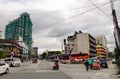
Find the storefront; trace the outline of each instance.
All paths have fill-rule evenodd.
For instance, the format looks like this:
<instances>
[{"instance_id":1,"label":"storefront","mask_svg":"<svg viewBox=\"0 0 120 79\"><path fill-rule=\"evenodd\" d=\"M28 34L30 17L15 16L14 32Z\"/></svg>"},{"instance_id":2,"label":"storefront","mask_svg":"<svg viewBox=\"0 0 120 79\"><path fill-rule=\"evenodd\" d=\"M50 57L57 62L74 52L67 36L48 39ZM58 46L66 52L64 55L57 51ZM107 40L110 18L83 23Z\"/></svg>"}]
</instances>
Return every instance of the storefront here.
<instances>
[{"instance_id":1,"label":"storefront","mask_svg":"<svg viewBox=\"0 0 120 79\"><path fill-rule=\"evenodd\" d=\"M7 52L7 56L10 56L11 54L11 52L13 52L15 57L21 57L23 51L22 47L18 44L16 42L4 39L0 39L0 50L3 50Z\"/></svg>"}]
</instances>

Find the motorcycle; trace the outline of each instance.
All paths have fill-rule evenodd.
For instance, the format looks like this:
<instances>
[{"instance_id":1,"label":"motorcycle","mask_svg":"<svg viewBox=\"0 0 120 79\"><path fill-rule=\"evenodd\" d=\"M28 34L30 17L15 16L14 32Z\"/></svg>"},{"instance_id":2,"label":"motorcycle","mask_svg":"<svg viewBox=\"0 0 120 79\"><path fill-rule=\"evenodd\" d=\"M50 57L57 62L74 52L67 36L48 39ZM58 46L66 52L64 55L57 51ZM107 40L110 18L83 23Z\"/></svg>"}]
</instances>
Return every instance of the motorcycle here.
<instances>
[{"instance_id":1,"label":"motorcycle","mask_svg":"<svg viewBox=\"0 0 120 79\"><path fill-rule=\"evenodd\" d=\"M32 61L32 63L37 63L37 58L33 58Z\"/></svg>"},{"instance_id":2,"label":"motorcycle","mask_svg":"<svg viewBox=\"0 0 120 79\"><path fill-rule=\"evenodd\" d=\"M56 60L53 66L53 70L58 70L59 68L58 60L57 62Z\"/></svg>"}]
</instances>

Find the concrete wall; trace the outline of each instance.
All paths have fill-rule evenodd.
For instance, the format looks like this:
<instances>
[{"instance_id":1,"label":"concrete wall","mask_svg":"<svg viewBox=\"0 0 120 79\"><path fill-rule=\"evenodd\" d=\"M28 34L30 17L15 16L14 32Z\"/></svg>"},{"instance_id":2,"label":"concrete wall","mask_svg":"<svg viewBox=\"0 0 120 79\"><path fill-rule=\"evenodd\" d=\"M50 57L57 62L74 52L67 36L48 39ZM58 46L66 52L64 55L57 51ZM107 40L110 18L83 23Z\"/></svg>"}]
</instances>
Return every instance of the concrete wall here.
<instances>
[{"instance_id":1,"label":"concrete wall","mask_svg":"<svg viewBox=\"0 0 120 79\"><path fill-rule=\"evenodd\" d=\"M87 33L83 33L81 34L77 34L77 52L81 52L80 51L83 53L89 53L89 49L90 51L89 46L89 38Z\"/></svg>"}]
</instances>

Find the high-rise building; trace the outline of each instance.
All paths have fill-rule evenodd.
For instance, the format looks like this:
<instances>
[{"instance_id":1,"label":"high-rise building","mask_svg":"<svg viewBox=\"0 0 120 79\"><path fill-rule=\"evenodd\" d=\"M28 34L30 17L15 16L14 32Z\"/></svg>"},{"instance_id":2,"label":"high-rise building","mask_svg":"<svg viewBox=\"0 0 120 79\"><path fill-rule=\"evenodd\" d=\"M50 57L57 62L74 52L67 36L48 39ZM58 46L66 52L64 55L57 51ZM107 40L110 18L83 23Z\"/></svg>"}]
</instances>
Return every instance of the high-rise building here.
<instances>
[{"instance_id":1,"label":"high-rise building","mask_svg":"<svg viewBox=\"0 0 120 79\"><path fill-rule=\"evenodd\" d=\"M68 46L69 50L73 51L71 52L76 52L87 53L91 56L95 56L96 54L96 42L94 37L87 33L82 33L81 30L78 34L78 32L75 32L75 34L71 36L68 36L67 41L68 39Z\"/></svg>"},{"instance_id":2,"label":"high-rise building","mask_svg":"<svg viewBox=\"0 0 120 79\"><path fill-rule=\"evenodd\" d=\"M7 25L6 24L5 35L5 39L7 39L15 41L16 43L23 42L25 43L28 49L28 53L30 54L32 49L32 23L30 17L31 16L27 13L24 13L20 15L20 17L12 21ZM22 41L18 40L21 38L24 40Z\"/></svg>"},{"instance_id":3,"label":"high-rise building","mask_svg":"<svg viewBox=\"0 0 120 79\"><path fill-rule=\"evenodd\" d=\"M33 47L33 51L34 55L33 53L34 57L38 57L38 47Z\"/></svg>"},{"instance_id":4,"label":"high-rise building","mask_svg":"<svg viewBox=\"0 0 120 79\"><path fill-rule=\"evenodd\" d=\"M102 44L97 44L96 47L97 56L100 57L107 57L108 56L108 52L107 51Z\"/></svg>"},{"instance_id":5,"label":"high-rise building","mask_svg":"<svg viewBox=\"0 0 120 79\"><path fill-rule=\"evenodd\" d=\"M101 44L107 52L108 50L107 45L107 41L105 36L103 35L99 35L101 36L98 36L94 39L96 39L96 44Z\"/></svg>"}]
</instances>

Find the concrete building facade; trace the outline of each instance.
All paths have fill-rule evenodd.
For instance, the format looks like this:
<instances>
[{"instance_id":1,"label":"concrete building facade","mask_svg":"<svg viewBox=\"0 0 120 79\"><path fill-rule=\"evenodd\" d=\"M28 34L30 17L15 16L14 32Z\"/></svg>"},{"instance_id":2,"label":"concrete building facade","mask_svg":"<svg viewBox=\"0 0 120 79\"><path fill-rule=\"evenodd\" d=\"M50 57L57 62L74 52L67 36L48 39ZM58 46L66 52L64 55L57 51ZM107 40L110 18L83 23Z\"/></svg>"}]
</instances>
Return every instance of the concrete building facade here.
<instances>
[{"instance_id":1,"label":"concrete building facade","mask_svg":"<svg viewBox=\"0 0 120 79\"><path fill-rule=\"evenodd\" d=\"M34 57L38 57L38 47L33 47L33 53Z\"/></svg>"},{"instance_id":2,"label":"concrete building facade","mask_svg":"<svg viewBox=\"0 0 120 79\"><path fill-rule=\"evenodd\" d=\"M95 38L88 33L82 33L81 31L79 32L75 32L75 34L71 36L68 36L67 41L68 39L68 44L69 50L73 51L71 52L76 52L87 53L91 56L95 56L96 54L96 43Z\"/></svg>"},{"instance_id":3,"label":"concrete building facade","mask_svg":"<svg viewBox=\"0 0 120 79\"><path fill-rule=\"evenodd\" d=\"M101 44L104 48L104 49L108 51L107 42L106 37L103 35L101 35L95 38L96 40L96 44Z\"/></svg>"},{"instance_id":4,"label":"concrete building facade","mask_svg":"<svg viewBox=\"0 0 120 79\"><path fill-rule=\"evenodd\" d=\"M20 57L21 59L22 55L22 51L23 47L22 47L17 43L13 41L4 39L0 39L0 50L6 51L8 57L9 55L10 57L11 48L13 48L14 57Z\"/></svg>"},{"instance_id":5,"label":"concrete building facade","mask_svg":"<svg viewBox=\"0 0 120 79\"><path fill-rule=\"evenodd\" d=\"M107 57L108 53L102 44L97 44L96 47L97 56L100 57Z\"/></svg>"}]
</instances>

